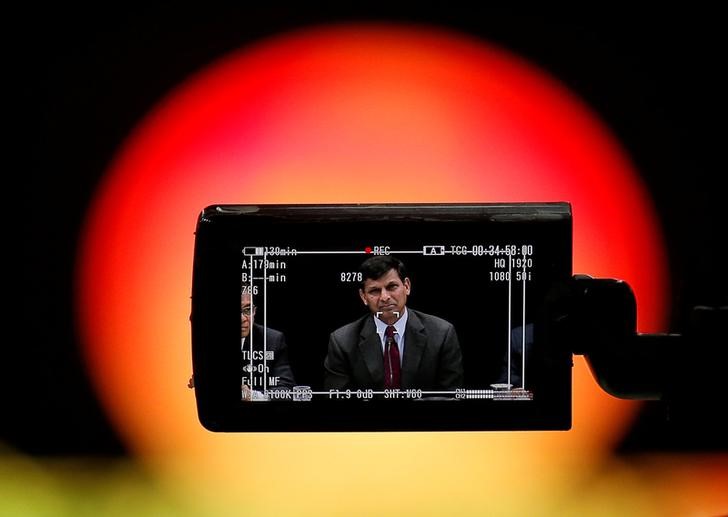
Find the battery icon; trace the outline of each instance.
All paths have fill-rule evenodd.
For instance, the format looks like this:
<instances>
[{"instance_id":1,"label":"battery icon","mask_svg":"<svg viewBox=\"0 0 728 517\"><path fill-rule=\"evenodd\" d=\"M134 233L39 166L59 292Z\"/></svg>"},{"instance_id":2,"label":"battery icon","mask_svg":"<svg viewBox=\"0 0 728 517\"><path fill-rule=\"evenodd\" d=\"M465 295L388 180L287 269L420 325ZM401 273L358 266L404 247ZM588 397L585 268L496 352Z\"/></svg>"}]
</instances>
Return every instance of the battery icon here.
<instances>
[{"instance_id":1,"label":"battery icon","mask_svg":"<svg viewBox=\"0 0 728 517\"><path fill-rule=\"evenodd\" d=\"M264 247L244 247L243 250L243 255L248 256L264 255Z\"/></svg>"},{"instance_id":2,"label":"battery icon","mask_svg":"<svg viewBox=\"0 0 728 517\"><path fill-rule=\"evenodd\" d=\"M445 246L439 245L427 245L423 247L423 255L436 256L445 255Z\"/></svg>"}]
</instances>

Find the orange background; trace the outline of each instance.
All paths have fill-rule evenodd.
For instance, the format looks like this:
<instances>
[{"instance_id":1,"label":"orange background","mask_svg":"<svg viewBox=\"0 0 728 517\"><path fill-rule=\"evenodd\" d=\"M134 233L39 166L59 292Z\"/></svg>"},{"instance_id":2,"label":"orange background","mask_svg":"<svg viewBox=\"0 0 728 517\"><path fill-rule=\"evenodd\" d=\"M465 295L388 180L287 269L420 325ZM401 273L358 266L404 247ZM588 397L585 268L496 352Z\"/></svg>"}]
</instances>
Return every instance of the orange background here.
<instances>
[{"instance_id":1,"label":"orange background","mask_svg":"<svg viewBox=\"0 0 728 517\"><path fill-rule=\"evenodd\" d=\"M185 387L191 370L189 304L194 224L201 208L210 203L400 201L570 201L574 207L575 272L625 278L637 292L640 330L684 331L691 306L728 304L722 236L727 224L721 180L724 144L719 107L725 95L722 15L705 7L555 9L454 4L340 4L262 7L241 3L224 6L149 5L133 10L99 4L14 6L7 17L6 75L10 159L6 159L6 276L18 290L5 293L11 309L6 328L0 437L0 515L449 515L727 515L728 451L719 395L707 390L677 406L692 417L666 421L665 404L619 401L600 391L581 357L574 358L574 430L562 433L212 434L197 423L194 392ZM674 377L677 389L708 378Z\"/></svg>"},{"instance_id":2,"label":"orange background","mask_svg":"<svg viewBox=\"0 0 728 517\"><path fill-rule=\"evenodd\" d=\"M665 329L669 288L663 238L651 200L625 150L594 113L557 80L511 53L481 41L440 30L372 24L325 27L287 34L226 56L173 90L136 128L111 164L87 217L79 255L77 308L89 372L115 427L164 490L208 512L236 510L252 514L491 514L614 513L653 514L716 513L728 506L728 497L716 488L728 485L728 461L724 458L651 456L627 463L610 453L638 407L600 392L580 357L574 362L574 430L561 433L211 434L197 423L193 393L184 388L191 369L188 321L194 223L201 207L214 203L570 201L574 211L574 271L627 280L638 298L640 331ZM384 475L382 457L398 458Z\"/></svg>"}]
</instances>

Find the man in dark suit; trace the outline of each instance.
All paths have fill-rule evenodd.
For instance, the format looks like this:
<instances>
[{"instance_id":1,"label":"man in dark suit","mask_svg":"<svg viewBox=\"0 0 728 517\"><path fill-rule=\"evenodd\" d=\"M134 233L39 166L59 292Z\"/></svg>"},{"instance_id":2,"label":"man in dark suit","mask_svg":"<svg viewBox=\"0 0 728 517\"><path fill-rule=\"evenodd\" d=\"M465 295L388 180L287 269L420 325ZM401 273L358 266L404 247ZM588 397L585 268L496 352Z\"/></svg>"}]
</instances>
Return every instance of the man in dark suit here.
<instances>
[{"instance_id":1,"label":"man in dark suit","mask_svg":"<svg viewBox=\"0 0 728 517\"><path fill-rule=\"evenodd\" d=\"M287 390L295 385L295 380L288 360L287 347L283 333L277 330L254 323L256 307L252 303L252 299L248 293L242 293L241 298L241 329L240 370L242 374L241 383L241 398L246 401L255 400L268 400L263 390ZM192 390L195 386L193 375L188 382L188 386Z\"/></svg>"},{"instance_id":2,"label":"man in dark suit","mask_svg":"<svg viewBox=\"0 0 728 517\"><path fill-rule=\"evenodd\" d=\"M510 358L507 351L504 355L500 374L496 382L490 385L495 388L519 389L524 389L524 370L525 362L529 362L533 344L534 325L529 323L524 326L520 325L511 329L510 352ZM510 377L509 374L509 363L510 365Z\"/></svg>"},{"instance_id":3,"label":"man in dark suit","mask_svg":"<svg viewBox=\"0 0 728 517\"><path fill-rule=\"evenodd\" d=\"M405 304L412 288L403 263L393 256L376 256L368 259L361 265L362 281L358 292L362 302L371 313L334 331L330 336L327 356L324 363L326 389L405 389L412 388L430 391L448 391L463 386L462 356L455 330L452 324L438 317L410 309Z\"/></svg>"},{"instance_id":4,"label":"man in dark suit","mask_svg":"<svg viewBox=\"0 0 728 517\"><path fill-rule=\"evenodd\" d=\"M287 348L284 334L280 331L264 327L254 322L256 308L253 304L249 294L245 293L241 295L241 360L242 382L242 400L265 400L264 389L271 390L287 389L295 385L294 377L288 359Z\"/></svg>"}]
</instances>

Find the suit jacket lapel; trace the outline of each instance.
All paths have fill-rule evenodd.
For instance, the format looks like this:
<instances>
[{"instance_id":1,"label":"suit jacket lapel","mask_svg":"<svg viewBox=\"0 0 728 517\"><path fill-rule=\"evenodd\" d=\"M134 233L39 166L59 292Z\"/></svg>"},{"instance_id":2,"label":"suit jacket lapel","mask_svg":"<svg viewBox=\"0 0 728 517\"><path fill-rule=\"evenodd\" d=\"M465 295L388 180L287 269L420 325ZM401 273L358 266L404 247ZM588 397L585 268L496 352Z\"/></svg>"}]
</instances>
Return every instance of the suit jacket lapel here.
<instances>
[{"instance_id":1,"label":"suit jacket lapel","mask_svg":"<svg viewBox=\"0 0 728 517\"><path fill-rule=\"evenodd\" d=\"M408 318L405 333L405 347L401 373L401 382L402 388L406 388L416 384L417 374L427 341L427 333L421 321L414 311L408 308Z\"/></svg>"},{"instance_id":2,"label":"suit jacket lapel","mask_svg":"<svg viewBox=\"0 0 728 517\"><path fill-rule=\"evenodd\" d=\"M263 341L264 337L263 332L263 327L257 324L253 324L249 333L245 340L244 346L246 350L250 350L251 342L254 350L263 350Z\"/></svg>"},{"instance_id":3,"label":"suit jacket lapel","mask_svg":"<svg viewBox=\"0 0 728 517\"><path fill-rule=\"evenodd\" d=\"M384 380L383 359L383 355L381 345L381 341L376 331L376 327L373 320L372 316L367 316L360 332L359 341L358 345L360 354L364 361L374 384L377 385L383 384Z\"/></svg>"}]
</instances>

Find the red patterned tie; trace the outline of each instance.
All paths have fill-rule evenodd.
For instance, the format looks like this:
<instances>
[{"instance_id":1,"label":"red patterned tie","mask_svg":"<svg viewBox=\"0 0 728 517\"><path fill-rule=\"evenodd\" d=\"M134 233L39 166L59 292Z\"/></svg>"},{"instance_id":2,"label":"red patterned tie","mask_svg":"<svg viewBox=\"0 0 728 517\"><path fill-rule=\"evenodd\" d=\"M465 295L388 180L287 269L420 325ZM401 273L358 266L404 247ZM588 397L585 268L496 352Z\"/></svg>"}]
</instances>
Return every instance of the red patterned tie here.
<instances>
[{"instance_id":1,"label":"red patterned tie","mask_svg":"<svg viewBox=\"0 0 728 517\"><path fill-rule=\"evenodd\" d=\"M400 388L400 356L397 344L394 338L395 328L390 324L385 331L384 373L385 379L384 385L385 389L391 389Z\"/></svg>"}]
</instances>

